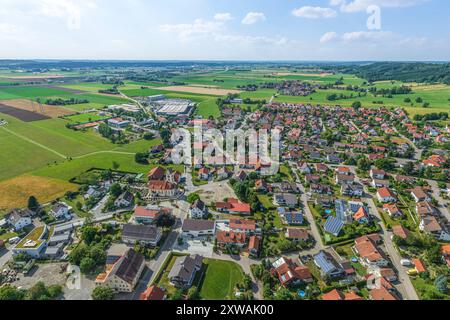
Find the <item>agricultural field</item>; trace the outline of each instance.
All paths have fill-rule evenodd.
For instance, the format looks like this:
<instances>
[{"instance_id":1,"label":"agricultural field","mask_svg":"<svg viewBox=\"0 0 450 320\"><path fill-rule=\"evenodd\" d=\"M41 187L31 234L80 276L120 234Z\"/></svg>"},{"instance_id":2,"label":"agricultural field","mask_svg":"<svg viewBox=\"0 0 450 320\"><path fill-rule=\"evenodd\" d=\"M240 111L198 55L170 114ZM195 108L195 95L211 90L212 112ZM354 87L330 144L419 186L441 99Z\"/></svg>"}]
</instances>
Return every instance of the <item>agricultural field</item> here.
<instances>
[{"instance_id":1,"label":"agricultural field","mask_svg":"<svg viewBox=\"0 0 450 320\"><path fill-rule=\"evenodd\" d=\"M25 175L0 182L0 211L5 211L10 209L24 207L27 205L27 201L30 196L36 196L40 203L46 203L64 195L68 191L73 191L77 190L78 186L62 180L29 175Z\"/></svg>"}]
</instances>

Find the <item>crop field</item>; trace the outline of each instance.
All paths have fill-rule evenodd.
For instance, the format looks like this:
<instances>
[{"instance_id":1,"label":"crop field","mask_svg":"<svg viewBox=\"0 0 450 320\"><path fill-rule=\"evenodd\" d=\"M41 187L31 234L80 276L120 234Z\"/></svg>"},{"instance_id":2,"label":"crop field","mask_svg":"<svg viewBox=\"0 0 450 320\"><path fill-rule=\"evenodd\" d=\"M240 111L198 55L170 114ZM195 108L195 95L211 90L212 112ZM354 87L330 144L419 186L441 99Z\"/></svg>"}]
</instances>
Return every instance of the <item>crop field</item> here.
<instances>
[{"instance_id":1,"label":"crop field","mask_svg":"<svg viewBox=\"0 0 450 320\"><path fill-rule=\"evenodd\" d=\"M200 86L196 85L198 86L176 86L162 87L158 88L159 90L177 92L188 93L201 94L208 95L223 96L229 94L238 94L242 91L230 89L224 89L216 88L209 86L204 87Z\"/></svg>"},{"instance_id":2,"label":"crop field","mask_svg":"<svg viewBox=\"0 0 450 320\"><path fill-rule=\"evenodd\" d=\"M39 114L45 116L52 118L57 118L57 117L69 115L74 113L73 111L64 107L60 106L55 106L43 104L40 105L36 103L29 100L23 99L16 99L12 100L8 100L0 101L0 105L8 106L17 109Z\"/></svg>"},{"instance_id":3,"label":"crop field","mask_svg":"<svg viewBox=\"0 0 450 320\"><path fill-rule=\"evenodd\" d=\"M0 182L0 210L7 210L20 207L24 207L27 205L27 201L30 196L35 196L40 203L46 203L64 195L68 191L76 191L77 186L62 180L29 175L25 175Z\"/></svg>"}]
</instances>

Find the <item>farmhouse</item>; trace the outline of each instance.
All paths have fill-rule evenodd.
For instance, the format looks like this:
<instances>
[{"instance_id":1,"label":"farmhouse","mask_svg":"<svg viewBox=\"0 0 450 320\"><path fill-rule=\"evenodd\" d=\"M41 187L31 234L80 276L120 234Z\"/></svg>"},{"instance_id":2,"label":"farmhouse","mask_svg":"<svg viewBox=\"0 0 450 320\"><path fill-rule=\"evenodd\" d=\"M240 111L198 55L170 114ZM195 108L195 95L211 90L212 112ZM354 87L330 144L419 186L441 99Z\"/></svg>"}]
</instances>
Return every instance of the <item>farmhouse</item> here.
<instances>
[{"instance_id":1,"label":"farmhouse","mask_svg":"<svg viewBox=\"0 0 450 320\"><path fill-rule=\"evenodd\" d=\"M216 203L216 207L217 211L226 213L235 214L240 214L247 215L251 214L251 210L250 205L246 203L242 203L238 200L233 198L228 198L226 202L218 202Z\"/></svg>"},{"instance_id":2,"label":"farmhouse","mask_svg":"<svg viewBox=\"0 0 450 320\"><path fill-rule=\"evenodd\" d=\"M182 227L182 232L183 236L193 238L198 238L214 236L216 227L215 221L207 220L200 220L184 219Z\"/></svg>"},{"instance_id":3,"label":"farmhouse","mask_svg":"<svg viewBox=\"0 0 450 320\"><path fill-rule=\"evenodd\" d=\"M142 225L124 224L122 232L122 241L126 243L134 245L136 243L140 243L145 245L149 245L155 247L157 246L160 240L162 235L160 229L155 226L151 225Z\"/></svg>"},{"instance_id":4,"label":"farmhouse","mask_svg":"<svg viewBox=\"0 0 450 320\"><path fill-rule=\"evenodd\" d=\"M168 276L171 283L175 286L179 288L190 288L197 272L201 270L203 263L203 257L198 255L194 255L192 256L188 256L180 257L176 258L175 262Z\"/></svg>"}]
</instances>

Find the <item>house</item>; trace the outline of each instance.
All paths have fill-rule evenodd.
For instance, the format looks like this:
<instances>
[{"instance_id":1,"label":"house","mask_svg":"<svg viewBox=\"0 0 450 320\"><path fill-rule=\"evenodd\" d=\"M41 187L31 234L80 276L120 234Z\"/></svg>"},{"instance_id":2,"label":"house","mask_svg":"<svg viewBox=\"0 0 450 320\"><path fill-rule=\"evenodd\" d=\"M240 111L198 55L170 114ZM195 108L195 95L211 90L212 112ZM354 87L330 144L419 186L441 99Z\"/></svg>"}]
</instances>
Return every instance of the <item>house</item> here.
<instances>
[{"instance_id":1,"label":"house","mask_svg":"<svg viewBox=\"0 0 450 320\"><path fill-rule=\"evenodd\" d=\"M442 228L442 227L435 217L432 216L422 217L420 224L419 225L419 229L423 232L429 233L439 240L449 242L450 240L450 234Z\"/></svg>"},{"instance_id":2,"label":"house","mask_svg":"<svg viewBox=\"0 0 450 320\"><path fill-rule=\"evenodd\" d=\"M250 215L251 213L251 209L250 204L245 203L241 203L238 199L230 198L228 198L226 202L218 202L216 203L216 207L217 211L232 214L237 214Z\"/></svg>"},{"instance_id":3,"label":"house","mask_svg":"<svg viewBox=\"0 0 450 320\"><path fill-rule=\"evenodd\" d=\"M370 237L366 236L362 236L362 237L355 239L355 244L354 248L355 252L359 255L361 263L362 264L367 267L386 267L390 262L385 258L383 253L379 250L375 243Z\"/></svg>"},{"instance_id":4,"label":"house","mask_svg":"<svg viewBox=\"0 0 450 320\"><path fill-rule=\"evenodd\" d=\"M126 191L120 195L114 202L114 205L119 208L126 208L130 207L133 203L134 202L134 198L133 194L128 191Z\"/></svg>"},{"instance_id":5,"label":"house","mask_svg":"<svg viewBox=\"0 0 450 320\"><path fill-rule=\"evenodd\" d=\"M276 276L277 276L281 284L281 285L285 286L292 283L295 284L305 283L309 283L313 282L313 278L311 273L308 267L304 266L299 266L292 261L291 259L282 257L273 263L271 273Z\"/></svg>"},{"instance_id":6,"label":"house","mask_svg":"<svg viewBox=\"0 0 450 320\"><path fill-rule=\"evenodd\" d=\"M169 273L168 278L172 284L176 287L185 289L190 288L197 272L201 270L203 263L203 257L199 255L194 255L192 256L188 256L180 257L176 258L175 262L172 268Z\"/></svg>"},{"instance_id":7,"label":"house","mask_svg":"<svg viewBox=\"0 0 450 320\"><path fill-rule=\"evenodd\" d=\"M60 203L56 203L52 208L50 212L50 214L54 216L56 219L60 219L69 215L69 208L66 204Z\"/></svg>"},{"instance_id":8,"label":"house","mask_svg":"<svg viewBox=\"0 0 450 320\"><path fill-rule=\"evenodd\" d=\"M319 173L327 173L329 169L327 165L322 163L319 163L315 165L316 171Z\"/></svg>"},{"instance_id":9,"label":"house","mask_svg":"<svg viewBox=\"0 0 450 320\"><path fill-rule=\"evenodd\" d=\"M314 255L314 262L321 272L322 276L328 277L331 278L337 278L343 276L345 273L341 266L338 264L330 254L324 251L320 251L318 254Z\"/></svg>"},{"instance_id":10,"label":"house","mask_svg":"<svg viewBox=\"0 0 450 320\"><path fill-rule=\"evenodd\" d=\"M327 185L319 184L311 184L310 188L310 192L312 193L319 194L323 194L332 195L333 193L333 191L331 187Z\"/></svg>"},{"instance_id":11,"label":"house","mask_svg":"<svg viewBox=\"0 0 450 320\"><path fill-rule=\"evenodd\" d=\"M227 231L217 231L216 236L217 244L222 247L225 247L231 245L242 248L246 245L246 234L241 232Z\"/></svg>"},{"instance_id":12,"label":"house","mask_svg":"<svg viewBox=\"0 0 450 320\"><path fill-rule=\"evenodd\" d=\"M148 188L150 192L150 195L154 197L168 198L173 197L177 194L177 190L176 185L172 183L167 181L157 180L152 180L148 182Z\"/></svg>"},{"instance_id":13,"label":"house","mask_svg":"<svg viewBox=\"0 0 450 320\"><path fill-rule=\"evenodd\" d=\"M309 240L310 236L307 230L306 229L294 228L287 228L285 235L287 239L297 242L305 242Z\"/></svg>"},{"instance_id":14,"label":"house","mask_svg":"<svg viewBox=\"0 0 450 320\"><path fill-rule=\"evenodd\" d=\"M371 183L372 187L376 188L389 187L390 187L390 183L389 180L387 180L373 179Z\"/></svg>"},{"instance_id":15,"label":"house","mask_svg":"<svg viewBox=\"0 0 450 320\"><path fill-rule=\"evenodd\" d=\"M410 231L401 225L396 225L392 227L393 234L398 237L402 239L405 239L410 235Z\"/></svg>"},{"instance_id":16,"label":"house","mask_svg":"<svg viewBox=\"0 0 450 320\"><path fill-rule=\"evenodd\" d=\"M5 217L6 222L10 225L17 231L19 231L28 226L32 224L32 220L31 219L34 214L32 211L28 210L15 209L8 213Z\"/></svg>"},{"instance_id":17,"label":"house","mask_svg":"<svg viewBox=\"0 0 450 320\"><path fill-rule=\"evenodd\" d=\"M303 174L309 174L311 173L311 169L308 164L309 163L304 162L300 162L298 165L299 171Z\"/></svg>"},{"instance_id":18,"label":"house","mask_svg":"<svg viewBox=\"0 0 450 320\"><path fill-rule=\"evenodd\" d=\"M148 173L148 179L149 181L156 180L164 180L165 174L165 169L159 166L154 168Z\"/></svg>"},{"instance_id":19,"label":"house","mask_svg":"<svg viewBox=\"0 0 450 320\"><path fill-rule=\"evenodd\" d=\"M255 190L259 192L266 192L271 193L272 191L272 187L265 181L261 179L259 179L255 181Z\"/></svg>"},{"instance_id":20,"label":"house","mask_svg":"<svg viewBox=\"0 0 450 320\"><path fill-rule=\"evenodd\" d=\"M386 172L384 170L372 169L370 171L370 176L372 179L383 180L384 180L386 176Z\"/></svg>"},{"instance_id":21,"label":"house","mask_svg":"<svg viewBox=\"0 0 450 320\"><path fill-rule=\"evenodd\" d=\"M250 234L255 233L257 228L256 221L252 220L236 219L230 219L229 222L229 229L235 232L243 232L247 234Z\"/></svg>"},{"instance_id":22,"label":"house","mask_svg":"<svg viewBox=\"0 0 450 320\"><path fill-rule=\"evenodd\" d=\"M352 197L362 197L364 193L364 189L362 185L358 183L354 183L356 184L349 184L351 185L345 184L341 186L341 191L342 195Z\"/></svg>"},{"instance_id":23,"label":"house","mask_svg":"<svg viewBox=\"0 0 450 320\"><path fill-rule=\"evenodd\" d=\"M155 226L151 225L142 225L124 224L122 232L122 241L126 243L134 245L136 243L138 243L155 247L157 246L161 238L162 234L159 228Z\"/></svg>"},{"instance_id":24,"label":"house","mask_svg":"<svg viewBox=\"0 0 450 320\"><path fill-rule=\"evenodd\" d=\"M369 292L370 298L371 300L380 301L384 300L389 301L394 300L398 300L396 296L389 290L384 286L382 284L379 288L375 288L370 290Z\"/></svg>"},{"instance_id":25,"label":"house","mask_svg":"<svg viewBox=\"0 0 450 320\"><path fill-rule=\"evenodd\" d=\"M357 212L353 215L353 220L361 224L366 224L370 222L370 218L365 208L366 207L360 207Z\"/></svg>"},{"instance_id":26,"label":"house","mask_svg":"<svg viewBox=\"0 0 450 320\"><path fill-rule=\"evenodd\" d=\"M423 188L418 186L411 190L411 195L417 203L418 202L425 202L423 201L429 202L431 201L431 197L425 192Z\"/></svg>"},{"instance_id":27,"label":"house","mask_svg":"<svg viewBox=\"0 0 450 320\"><path fill-rule=\"evenodd\" d=\"M241 170L238 174L236 174L234 178L235 178L236 181L241 182L245 181L247 177L247 175L245 171Z\"/></svg>"},{"instance_id":28,"label":"house","mask_svg":"<svg viewBox=\"0 0 450 320\"><path fill-rule=\"evenodd\" d=\"M253 236L250 237L249 242L248 249L250 256L257 257L259 256L261 245L261 238L258 236L253 235Z\"/></svg>"},{"instance_id":29,"label":"house","mask_svg":"<svg viewBox=\"0 0 450 320\"><path fill-rule=\"evenodd\" d=\"M284 208L279 208L277 209L278 213L283 220L285 224L292 225L302 225L304 221L304 217L302 212L298 211L288 211Z\"/></svg>"},{"instance_id":30,"label":"house","mask_svg":"<svg viewBox=\"0 0 450 320\"><path fill-rule=\"evenodd\" d=\"M377 190L377 198L380 202L385 203L395 202L397 201L396 197L392 191L388 188L384 187Z\"/></svg>"},{"instance_id":31,"label":"house","mask_svg":"<svg viewBox=\"0 0 450 320\"><path fill-rule=\"evenodd\" d=\"M298 206L298 199L296 195L284 193L285 194L275 194L274 197L274 204L277 206L283 206L291 208L294 208Z\"/></svg>"},{"instance_id":32,"label":"house","mask_svg":"<svg viewBox=\"0 0 450 320\"><path fill-rule=\"evenodd\" d=\"M341 185L350 185L354 183L355 176L352 174L337 174L336 177L336 184Z\"/></svg>"},{"instance_id":33,"label":"house","mask_svg":"<svg viewBox=\"0 0 450 320\"><path fill-rule=\"evenodd\" d=\"M21 254L23 254L36 259L42 258L48 245L47 241L49 234L49 228L45 225L41 226L35 228L20 241L12 250L14 256Z\"/></svg>"},{"instance_id":34,"label":"house","mask_svg":"<svg viewBox=\"0 0 450 320\"><path fill-rule=\"evenodd\" d=\"M123 256L122 256L106 272L99 275L95 281L96 286L108 287L112 289L116 292L122 292L129 293L133 292L145 266L145 261L143 255L137 252L132 249L128 249Z\"/></svg>"},{"instance_id":35,"label":"house","mask_svg":"<svg viewBox=\"0 0 450 320\"><path fill-rule=\"evenodd\" d=\"M198 176L200 180L209 180L210 178L210 170L208 168L205 167L201 168L198 172Z\"/></svg>"},{"instance_id":36,"label":"house","mask_svg":"<svg viewBox=\"0 0 450 320\"><path fill-rule=\"evenodd\" d=\"M420 218L421 217L428 216L437 214L439 212L428 202L419 202L417 203L416 204L416 211Z\"/></svg>"},{"instance_id":37,"label":"house","mask_svg":"<svg viewBox=\"0 0 450 320\"><path fill-rule=\"evenodd\" d=\"M419 259L412 259L412 263L414 264L414 268L418 274L423 273L427 271L425 266L421 260Z\"/></svg>"},{"instance_id":38,"label":"house","mask_svg":"<svg viewBox=\"0 0 450 320\"><path fill-rule=\"evenodd\" d=\"M217 179L219 180L223 180L227 179L232 175L232 171L226 167L222 167L217 170Z\"/></svg>"},{"instance_id":39,"label":"house","mask_svg":"<svg viewBox=\"0 0 450 320\"><path fill-rule=\"evenodd\" d=\"M133 218L136 223L141 224L151 224L156 220L162 215L165 214L171 214L172 210L169 208L163 208L156 206L137 206L134 211Z\"/></svg>"},{"instance_id":40,"label":"house","mask_svg":"<svg viewBox=\"0 0 450 320\"><path fill-rule=\"evenodd\" d=\"M140 300L149 301L158 301L165 300L166 298L166 294L164 290L155 285L153 285L149 287L140 295Z\"/></svg>"},{"instance_id":41,"label":"house","mask_svg":"<svg viewBox=\"0 0 450 320\"><path fill-rule=\"evenodd\" d=\"M347 293L343 293L342 291L335 289L333 289L333 290L329 292L322 295L322 300L329 301L339 301L343 300L348 301L357 301L364 300L364 299L352 291Z\"/></svg>"},{"instance_id":42,"label":"house","mask_svg":"<svg viewBox=\"0 0 450 320\"><path fill-rule=\"evenodd\" d=\"M305 177L305 181L308 183L316 183L320 182L320 176L315 174L306 174Z\"/></svg>"},{"instance_id":43,"label":"house","mask_svg":"<svg viewBox=\"0 0 450 320\"><path fill-rule=\"evenodd\" d=\"M326 232L331 234L337 237L340 233L342 229L344 226L344 222L340 219L334 216L329 216L324 225L324 229Z\"/></svg>"},{"instance_id":44,"label":"house","mask_svg":"<svg viewBox=\"0 0 450 320\"><path fill-rule=\"evenodd\" d=\"M337 175L350 175L352 174L350 168L348 167L344 167L340 166L336 168L335 171Z\"/></svg>"},{"instance_id":45,"label":"house","mask_svg":"<svg viewBox=\"0 0 450 320\"><path fill-rule=\"evenodd\" d=\"M200 220L184 219L182 227L182 235L186 237L195 238L209 237L214 236L216 227L215 221L207 220Z\"/></svg>"},{"instance_id":46,"label":"house","mask_svg":"<svg viewBox=\"0 0 450 320\"><path fill-rule=\"evenodd\" d=\"M191 204L189 211L190 217L193 219L201 219L205 218L208 214L208 210L205 204L202 200L198 199Z\"/></svg>"},{"instance_id":47,"label":"house","mask_svg":"<svg viewBox=\"0 0 450 320\"><path fill-rule=\"evenodd\" d=\"M403 216L403 214L396 204L384 204L383 207L383 211L387 212L388 213L390 217L398 218Z\"/></svg>"}]
</instances>

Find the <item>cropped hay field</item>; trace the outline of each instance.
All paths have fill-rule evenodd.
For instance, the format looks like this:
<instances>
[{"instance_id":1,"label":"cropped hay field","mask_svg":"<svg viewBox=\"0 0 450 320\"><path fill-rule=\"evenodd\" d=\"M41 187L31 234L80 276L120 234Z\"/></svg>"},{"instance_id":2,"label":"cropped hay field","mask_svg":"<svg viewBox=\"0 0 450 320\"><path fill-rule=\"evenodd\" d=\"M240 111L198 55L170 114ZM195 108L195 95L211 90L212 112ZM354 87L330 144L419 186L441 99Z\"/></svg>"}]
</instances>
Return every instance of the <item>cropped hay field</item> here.
<instances>
[{"instance_id":1,"label":"cropped hay field","mask_svg":"<svg viewBox=\"0 0 450 320\"><path fill-rule=\"evenodd\" d=\"M0 101L0 105L1 104L18 109L36 113L51 117L52 118L57 118L57 117L70 115L75 112L62 106L55 106L43 104L40 106L36 103L29 100L23 99L14 99L12 100L4 100Z\"/></svg>"},{"instance_id":2,"label":"cropped hay field","mask_svg":"<svg viewBox=\"0 0 450 320\"><path fill-rule=\"evenodd\" d=\"M75 191L78 187L75 185L61 180L35 176L26 175L22 176L0 182L0 210L7 210L15 208L26 207L29 196L35 196L40 203L46 203L64 195L68 191Z\"/></svg>"}]
</instances>

